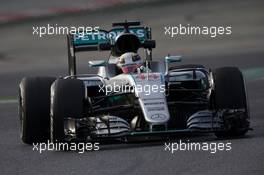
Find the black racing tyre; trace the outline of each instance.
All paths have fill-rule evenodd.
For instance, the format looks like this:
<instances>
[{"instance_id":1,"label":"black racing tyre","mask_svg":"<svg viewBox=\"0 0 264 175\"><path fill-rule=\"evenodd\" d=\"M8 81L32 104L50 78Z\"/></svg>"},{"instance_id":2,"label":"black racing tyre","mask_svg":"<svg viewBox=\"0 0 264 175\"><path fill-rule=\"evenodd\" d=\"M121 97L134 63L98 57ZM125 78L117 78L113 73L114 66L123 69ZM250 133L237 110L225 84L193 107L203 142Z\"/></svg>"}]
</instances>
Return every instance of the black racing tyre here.
<instances>
[{"instance_id":1,"label":"black racing tyre","mask_svg":"<svg viewBox=\"0 0 264 175\"><path fill-rule=\"evenodd\" d=\"M84 116L84 112L85 90L83 82L83 81L76 79L58 79L52 84L51 91L51 104L50 108L51 126L50 130L51 135L50 135L52 143L53 142L64 142L65 140L64 124L65 118L83 118Z\"/></svg>"},{"instance_id":2,"label":"black racing tyre","mask_svg":"<svg viewBox=\"0 0 264 175\"><path fill-rule=\"evenodd\" d=\"M215 135L220 138L236 136L242 136L246 134L249 128L249 113L247 99L247 94L244 80L243 76L241 72L238 68L234 67L225 67L221 68L213 70L214 86L215 84L214 93L214 106L216 110L227 109L244 109L245 112L237 116L230 121L224 123L226 131L216 132Z\"/></svg>"},{"instance_id":3,"label":"black racing tyre","mask_svg":"<svg viewBox=\"0 0 264 175\"><path fill-rule=\"evenodd\" d=\"M30 77L26 78L23 78L19 85L19 104L18 106L19 116L21 123L21 138L24 143L29 144L40 142L46 142L49 138L50 119L49 115L50 111L49 112L50 106L50 87L54 80L56 79L52 77Z\"/></svg>"}]
</instances>

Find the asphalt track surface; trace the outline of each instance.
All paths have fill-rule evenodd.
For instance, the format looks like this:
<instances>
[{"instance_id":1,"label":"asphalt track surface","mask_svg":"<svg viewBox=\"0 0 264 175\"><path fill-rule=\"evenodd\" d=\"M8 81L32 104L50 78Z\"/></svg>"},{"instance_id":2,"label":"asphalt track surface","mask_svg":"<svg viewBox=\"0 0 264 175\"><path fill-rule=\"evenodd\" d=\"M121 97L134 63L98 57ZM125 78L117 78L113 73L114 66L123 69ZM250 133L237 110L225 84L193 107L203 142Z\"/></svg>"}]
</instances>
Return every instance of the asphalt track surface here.
<instances>
[{"instance_id":1,"label":"asphalt track surface","mask_svg":"<svg viewBox=\"0 0 264 175\"><path fill-rule=\"evenodd\" d=\"M217 175L228 174L264 174L263 164L264 160L264 113L263 109L264 97L264 75L263 71L264 63L264 40L263 1L198 1L176 2L168 1L152 4L140 4L133 6L118 7L104 11L68 16L29 21L23 23L1 26L0 31L0 95L1 99L0 108L0 174L117 174L199 174ZM157 48L154 52L154 58L159 59L169 53L174 54L182 54L186 57L182 63L194 63L203 64L212 68L231 65L239 67L245 72L250 104L251 118L251 126L254 130L249 132L246 137L228 140L217 140L214 135L178 137L170 142L177 142L181 139L193 142L232 142L232 151L219 151L214 154L207 151L177 151L172 154L164 149L164 141L127 143L102 144L99 151L86 152L82 154L74 152L62 152L46 151L41 154L32 150L32 146L22 144L19 137L19 125L17 113L17 105L14 101L17 94L18 83L23 76L48 75L58 76L67 74L67 66L65 36L51 36L40 38L32 35L32 26L44 25L48 23L74 25L98 25L109 29L111 22L119 21L125 19L132 20L139 19L153 28L153 36L157 41ZM198 25L232 25L232 35L214 38L206 37L191 37L187 36L172 38L164 35L164 26L175 25L180 23ZM99 58L97 53L89 53L81 55L79 67L82 73L88 70L87 60ZM103 58L108 54L100 53L99 57Z\"/></svg>"}]
</instances>

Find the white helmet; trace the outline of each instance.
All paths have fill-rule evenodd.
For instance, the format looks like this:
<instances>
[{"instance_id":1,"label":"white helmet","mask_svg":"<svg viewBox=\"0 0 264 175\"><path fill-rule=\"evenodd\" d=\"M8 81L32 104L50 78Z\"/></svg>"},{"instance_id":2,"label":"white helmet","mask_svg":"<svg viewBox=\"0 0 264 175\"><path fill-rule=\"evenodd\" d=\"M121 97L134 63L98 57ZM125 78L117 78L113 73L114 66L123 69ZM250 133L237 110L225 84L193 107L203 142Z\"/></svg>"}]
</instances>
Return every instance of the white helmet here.
<instances>
[{"instance_id":1,"label":"white helmet","mask_svg":"<svg viewBox=\"0 0 264 175\"><path fill-rule=\"evenodd\" d=\"M119 57L117 64L117 65L123 72L124 73L131 73L136 71L136 69L140 67L143 63L141 57L140 58L139 54L132 52L128 52L123 54Z\"/></svg>"}]
</instances>

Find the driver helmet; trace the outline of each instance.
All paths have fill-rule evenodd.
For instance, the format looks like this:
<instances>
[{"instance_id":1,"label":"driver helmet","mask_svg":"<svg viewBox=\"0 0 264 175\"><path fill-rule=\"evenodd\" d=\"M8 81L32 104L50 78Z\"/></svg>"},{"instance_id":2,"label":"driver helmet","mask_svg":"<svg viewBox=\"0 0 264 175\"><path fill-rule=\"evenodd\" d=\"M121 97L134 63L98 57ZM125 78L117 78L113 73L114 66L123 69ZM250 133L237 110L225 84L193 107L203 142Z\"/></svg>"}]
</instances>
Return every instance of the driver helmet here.
<instances>
[{"instance_id":1,"label":"driver helmet","mask_svg":"<svg viewBox=\"0 0 264 175\"><path fill-rule=\"evenodd\" d=\"M139 54L132 52L128 52L123 54L118 58L118 61L117 66L121 69L123 73L127 74L128 73L132 73L136 71L137 69L138 68L142 66L143 64L143 62L140 56L139 55Z\"/></svg>"}]
</instances>

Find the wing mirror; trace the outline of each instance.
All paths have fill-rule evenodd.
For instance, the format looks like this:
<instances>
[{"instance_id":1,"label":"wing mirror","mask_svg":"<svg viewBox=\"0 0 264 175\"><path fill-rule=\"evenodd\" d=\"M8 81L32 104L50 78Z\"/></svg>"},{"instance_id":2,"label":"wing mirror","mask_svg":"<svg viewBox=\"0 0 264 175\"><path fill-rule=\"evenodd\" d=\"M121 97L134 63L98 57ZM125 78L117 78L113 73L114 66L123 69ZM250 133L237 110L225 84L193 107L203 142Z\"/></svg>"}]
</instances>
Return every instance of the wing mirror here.
<instances>
[{"instance_id":1,"label":"wing mirror","mask_svg":"<svg viewBox=\"0 0 264 175\"><path fill-rule=\"evenodd\" d=\"M169 55L165 57L165 62L167 63L180 62L181 62L181 57L183 56L171 56Z\"/></svg>"},{"instance_id":2,"label":"wing mirror","mask_svg":"<svg viewBox=\"0 0 264 175\"><path fill-rule=\"evenodd\" d=\"M183 57L179 55L177 56L171 56L169 55L165 57L165 70L166 68L165 74L168 74L169 68L169 64L175 62L181 62L181 57Z\"/></svg>"},{"instance_id":3,"label":"wing mirror","mask_svg":"<svg viewBox=\"0 0 264 175\"><path fill-rule=\"evenodd\" d=\"M89 66L92 67L97 67L106 66L106 62L107 63L105 60L92 60L94 61L89 61Z\"/></svg>"}]
</instances>

